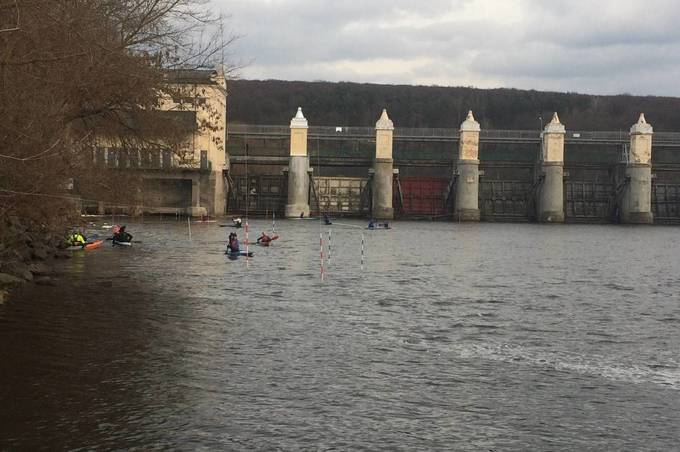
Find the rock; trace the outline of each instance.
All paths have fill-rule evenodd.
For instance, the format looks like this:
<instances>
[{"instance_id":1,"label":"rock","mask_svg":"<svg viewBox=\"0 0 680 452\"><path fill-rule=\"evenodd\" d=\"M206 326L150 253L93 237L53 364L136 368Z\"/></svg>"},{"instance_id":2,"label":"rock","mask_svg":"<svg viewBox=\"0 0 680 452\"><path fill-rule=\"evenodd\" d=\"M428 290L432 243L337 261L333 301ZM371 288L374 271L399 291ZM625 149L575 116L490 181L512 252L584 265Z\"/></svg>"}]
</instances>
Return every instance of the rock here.
<instances>
[{"instance_id":1,"label":"rock","mask_svg":"<svg viewBox=\"0 0 680 452\"><path fill-rule=\"evenodd\" d=\"M9 298L9 292L4 290L0 290L0 305L4 304Z\"/></svg>"},{"instance_id":2,"label":"rock","mask_svg":"<svg viewBox=\"0 0 680 452\"><path fill-rule=\"evenodd\" d=\"M48 256L46 249L42 246L40 246L33 249L32 256L33 258L41 260L45 260L49 257Z\"/></svg>"},{"instance_id":3,"label":"rock","mask_svg":"<svg viewBox=\"0 0 680 452\"><path fill-rule=\"evenodd\" d=\"M64 241L65 241L64 236L56 234L52 234L46 238L46 245L51 248L57 248L61 245L63 245Z\"/></svg>"},{"instance_id":4,"label":"rock","mask_svg":"<svg viewBox=\"0 0 680 452\"><path fill-rule=\"evenodd\" d=\"M16 276L4 273L0 273L0 286L10 286L20 284L24 282L23 280Z\"/></svg>"},{"instance_id":5,"label":"rock","mask_svg":"<svg viewBox=\"0 0 680 452\"><path fill-rule=\"evenodd\" d=\"M31 256L31 253L28 248L24 247L17 249L14 250L14 255L17 261L24 262L29 261Z\"/></svg>"},{"instance_id":6,"label":"rock","mask_svg":"<svg viewBox=\"0 0 680 452\"><path fill-rule=\"evenodd\" d=\"M54 274L53 273L52 269L45 264L43 263L34 263L30 265L29 266L29 270L35 276L48 276L52 274Z\"/></svg>"},{"instance_id":7,"label":"rock","mask_svg":"<svg viewBox=\"0 0 680 452\"><path fill-rule=\"evenodd\" d=\"M52 278L48 276L38 276L34 281L36 284L44 286L56 286L56 281Z\"/></svg>"},{"instance_id":8,"label":"rock","mask_svg":"<svg viewBox=\"0 0 680 452\"><path fill-rule=\"evenodd\" d=\"M8 226L18 232L23 232L27 229L19 217L15 216L10 216L8 219Z\"/></svg>"},{"instance_id":9,"label":"rock","mask_svg":"<svg viewBox=\"0 0 680 452\"><path fill-rule=\"evenodd\" d=\"M8 266L3 267L4 272L10 275L29 281L33 280L33 276L28 265L22 262L15 262Z\"/></svg>"},{"instance_id":10,"label":"rock","mask_svg":"<svg viewBox=\"0 0 680 452\"><path fill-rule=\"evenodd\" d=\"M72 258L72 253L68 251L63 250L59 250L54 253L54 257L58 259L67 259Z\"/></svg>"}]
</instances>

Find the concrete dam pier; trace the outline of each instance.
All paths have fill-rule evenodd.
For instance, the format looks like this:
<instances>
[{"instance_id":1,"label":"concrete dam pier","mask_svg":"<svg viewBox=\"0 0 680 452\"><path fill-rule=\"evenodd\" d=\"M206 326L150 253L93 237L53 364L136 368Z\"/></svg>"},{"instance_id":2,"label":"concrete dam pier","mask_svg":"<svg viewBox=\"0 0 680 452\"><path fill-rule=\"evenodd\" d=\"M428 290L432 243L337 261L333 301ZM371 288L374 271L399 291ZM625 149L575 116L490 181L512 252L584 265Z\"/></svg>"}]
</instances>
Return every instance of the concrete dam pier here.
<instances>
[{"instance_id":1,"label":"concrete dam pier","mask_svg":"<svg viewBox=\"0 0 680 452\"><path fill-rule=\"evenodd\" d=\"M680 133L655 133L643 113L627 132L568 131L556 113L542 130L522 131L485 130L470 111L458 129L401 129L395 126L384 109L374 128L310 126L300 107L289 127L231 124L228 130L227 153L230 164L225 176L227 191L227 212L244 213L248 198L250 213L263 215L272 212L290 217L324 214L381 219L436 219L462 221L531 221L549 223L601 223L616 222L636 224L680 223Z\"/></svg>"}]
</instances>

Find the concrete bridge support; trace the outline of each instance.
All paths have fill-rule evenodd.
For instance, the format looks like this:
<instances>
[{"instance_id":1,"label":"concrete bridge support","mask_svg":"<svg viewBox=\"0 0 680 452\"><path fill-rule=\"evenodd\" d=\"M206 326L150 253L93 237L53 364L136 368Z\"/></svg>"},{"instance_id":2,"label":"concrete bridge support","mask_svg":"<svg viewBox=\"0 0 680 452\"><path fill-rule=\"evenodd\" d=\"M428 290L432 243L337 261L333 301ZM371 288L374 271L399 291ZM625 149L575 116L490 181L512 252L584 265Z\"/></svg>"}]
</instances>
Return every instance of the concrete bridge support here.
<instances>
[{"instance_id":1,"label":"concrete bridge support","mask_svg":"<svg viewBox=\"0 0 680 452\"><path fill-rule=\"evenodd\" d=\"M191 206L187 210L187 214L193 217L198 217L207 215L207 209L201 206L201 182L199 176L196 176L191 179L192 186L191 191Z\"/></svg>"},{"instance_id":2,"label":"concrete bridge support","mask_svg":"<svg viewBox=\"0 0 680 452\"><path fill-rule=\"evenodd\" d=\"M308 217L310 213L309 200L309 159L307 147L308 123L303 114L301 108L298 108L296 115L291 121L290 126L290 157L288 175L288 195L285 211L286 218L300 217L301 216Z\"/></svg>"},{"instance_id":3,"label":"concrete bridge support","mask_svg":"<svg viewBox=\"0 0 680 452\"><path fill-rule=\"evenodd\" d=\"M551 121L545 128L542 135L541 171L542 183L539 188L537 205L538 211L538 221L544 223L563 223L565 218L564 207L564 150L565 128L560 122L556 112Z\"/></svg>"},{"instance_id":4,"label":"concrete bridge support","mask_svg":"<svg viewBox=\"0 0 680 452\"><path fill-rule=\"evenodd\" d=\"M456 196L454 214L454 219L458 221L479 221L480 217L479 203L478 199L479 195L479 145L480 125L474 118L472 111L469 111L466 120L462 123L460 128L459 151L457 166Z\"/></svg>"},{"instance_id":5,"label":"concrete bridge support","mask_svg":"<svg viewBox=\"0 0 680 452\"><path fill-rule=\"evenodd\" d=\"M627 185L624 190L621 208L621 222L633 224L653 224L653 216L651 208L651 158L653 129L651 125L647 123L643 114L641 114L637 123L630 128L630 147L626 171Z\"/></svg>"},{"instance_id":6,"label":"concrete bridge support","mask_svg":"<svg viewBox=\"0 0 680 452\"><path fill-rule=\"evenodd\" d=\"M372 217L376 219L390 219L394 218L393 199L393 135L394 127L393 123L389 118L385 109L383 109L382 114L376 124L376 152L373 167L374 171L372 197Z\"/></svg>"}]
</instances>

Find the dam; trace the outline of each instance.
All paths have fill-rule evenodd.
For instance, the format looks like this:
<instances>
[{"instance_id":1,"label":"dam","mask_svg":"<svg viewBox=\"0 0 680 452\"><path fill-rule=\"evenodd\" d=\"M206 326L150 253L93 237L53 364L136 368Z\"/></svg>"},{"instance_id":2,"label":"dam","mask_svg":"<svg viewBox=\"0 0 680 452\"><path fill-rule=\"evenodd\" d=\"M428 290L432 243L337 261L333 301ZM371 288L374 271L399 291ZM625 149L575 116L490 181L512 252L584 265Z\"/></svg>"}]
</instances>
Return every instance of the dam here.
<instances>
[{"instance_id":1,"label":"dam","mask_svg":"<svg viewBox=\"0 0 680 452\"><path fill-rule=\"evenodd\" d=\"M229 124L227 132L227 156L230 166L225 172L227 212L260 215L294 216L327 213L334 216L468 221L671 224L680 222L680 133L655 132L642 113L637 122L619 131L571 131L561 124L558 113L540 130L485 130L470 113L458 129L411 129L395 127L384 110L374 127L333 127L308 125L301 108L289 125L271 126L240 124Z\"/></svg>"}]
</instances>

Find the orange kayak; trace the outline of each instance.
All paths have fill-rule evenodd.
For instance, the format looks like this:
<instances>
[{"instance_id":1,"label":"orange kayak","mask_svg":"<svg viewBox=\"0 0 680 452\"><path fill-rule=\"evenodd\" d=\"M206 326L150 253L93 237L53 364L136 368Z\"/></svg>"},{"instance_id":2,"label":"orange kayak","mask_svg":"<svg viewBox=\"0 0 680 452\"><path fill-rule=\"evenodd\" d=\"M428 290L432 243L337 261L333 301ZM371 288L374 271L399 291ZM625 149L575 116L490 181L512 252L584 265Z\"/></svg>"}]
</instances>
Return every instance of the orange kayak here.
<instances>
[{"instance_id":1,"label":"orange kayak","mask_svg":"<svg viewBox=\"0 0 680 452\"><path fill-rule=\"evenodd\" d=\"M89 243L86 244L83 248L86 250L90 250L98 248L102 246L104 242L103 240L96 240L96 241Z\"/></svg>"}]
</instances>

